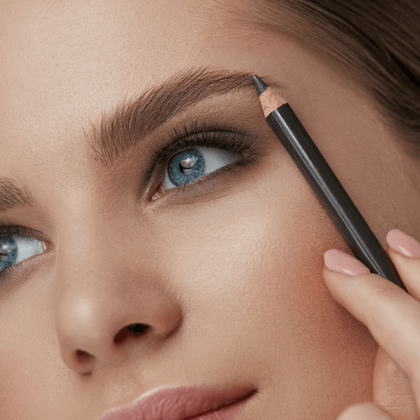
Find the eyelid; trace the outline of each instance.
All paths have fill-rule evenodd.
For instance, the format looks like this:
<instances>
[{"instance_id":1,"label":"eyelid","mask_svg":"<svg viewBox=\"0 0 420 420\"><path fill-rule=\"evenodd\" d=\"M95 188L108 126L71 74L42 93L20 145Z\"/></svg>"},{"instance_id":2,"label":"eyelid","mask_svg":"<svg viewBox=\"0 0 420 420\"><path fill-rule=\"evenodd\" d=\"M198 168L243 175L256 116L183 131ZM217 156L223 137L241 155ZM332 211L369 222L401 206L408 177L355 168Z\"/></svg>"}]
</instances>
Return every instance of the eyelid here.
<instances>
[{"instance_id":1,"label":"eyelid","mask_svg":"<svg viewBox=\"0 0 420 420\"><path fill-rule=\"evenodd\" d=\"M200 136L204 136L210 133L219 133L220 137L224 133L243 138L243 143L249 146L237 151L244 152L248 149L253 153L257 153L258 149L255 145L257 137L246 130L233 124L231 125L224 123L210 121L208 122L195 119L189 122L185 122L180 126L174 128L166 135L158 138L152 143L148 158L149 164L146 168L146 179L149 181L157 165L162 165L163 161L168 158L170 154L176 152L181 145L184 145L186 149L195 145L203 144L196 141ZM219 147L222 145L215 140L209 147ZM223 142L226 142L226 138L222 138Z\"/></svg>"},{"instance_id":2,"label":"eyelid","mask_svg":"<svg viewBox=\"0 0 420 420\"><path fill-rule=\"evenodd\" d=\"M11 223L4 218L0 218L0 238L6 236L2 234L4 233L17 232L12 234L21 234L22 237L33 237L38 240L49 242L51 242L46 236L46 235L39 231L35 229L23 226L18 225L14 223ZM22 234L23 231L24 233L28 232L28 235Z\"/></svg>"},{"instance_id":3,"label":"eyelid","mask_svg":"<svg viewBox=\"0 0 420 420\"><path fill-rule=\"evenodd\" d=\"M154 178L147 192L148 202L155 201L152 197L156 194L166 171L169 162L171 158L184 150L188 150L195 146L199 146L224 150L237 153L239 158L238 162L243 162L248 161L252 158L256 159L264 154L257 145L257 138L247 133L242 129L238 131L233 131L225 126L220 124L197 123L197 121L193 121L191 125L184 125L182 130L174 129L169 136L169 141L166 137L155 144L151 152L151 163L147 169L148 173L152 173L148 178ZM209 175L216 173L220 176L222 167L214 171L199 178L192 183L165 190L162 189L164 196L170 192L172 196L179 194L187 189L191 189L191 193L193 194L191 187L195 184L195 189L209 178ZM229 167L235 163L235 161L225 166Z\"/></svg>"},{"instance_id":4,"label":"eyelid","mask_svg":"<svg viewBox=\"0 0 420 420\"><path fill-rule=\"evenodd\" d=\"M235 192L238 185L236 181L246 172L250 170L254 167L256 162L252 158L247 161L243 160L234 162L206 175L187 185L183 185L166 191L163 196L156 200L157 205L186 205L196 203L199 199L201 204L203 201L209 201L220 198Z\"/></svg>"},{"instance_id":5,"label":"eyelid","mask_svg":"<svg viewBox=\"0 0 420 420\"><path fill-rule=\"evenodd\" d=\"M21 226L7 222L4 218L0 218L0 239L4 237L10 236L17 235L24 238L32 238L44 243L45 251L50 251L53 247L52 241L44 234L37 230L27 227Z\"/></svg>"}]
</instances>

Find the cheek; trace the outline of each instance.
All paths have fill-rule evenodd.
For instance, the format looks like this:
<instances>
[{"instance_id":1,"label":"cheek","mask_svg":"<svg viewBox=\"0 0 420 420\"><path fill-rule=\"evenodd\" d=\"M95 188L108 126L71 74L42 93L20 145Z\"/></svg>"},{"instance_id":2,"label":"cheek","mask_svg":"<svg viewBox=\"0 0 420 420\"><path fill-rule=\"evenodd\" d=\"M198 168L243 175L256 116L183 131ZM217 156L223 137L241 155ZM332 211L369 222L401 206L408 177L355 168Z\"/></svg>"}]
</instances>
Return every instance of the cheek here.
<instances>
[{"instance_id":1,"label":"cheek","mask_svg":"<svg viewBox=\"0 0 420 420\"><path fill-rule=\"evenodd\" d=\"M28 311L20 309L11 313L12 321L7 317L3 319L0 334L9 338L0 347L0 412L7 418L32 418L34 413L38 414L42 412L42 407L51 406L51 390L47 378L50 373L51 366L57 358L51 359L49 350L42 338L43 333L39 330L39 326L33 324L33 308L28 309ZM37 321L42 322L37 315ZM25 302L29 301L27 295ZM44 414L48 419L48 413Z\"/></svg>"},{"instance_id":2,"label":"cheek","mask_svg":"<svg viewBox=\"0 0 420 420\"><path fill-rule=\"evenodd\" d=\"M32 400L29 390L25 384L28 382L27 373L27 366L22 360L21 353L14 351L9 351L4 349L0 349L0 409L2 414L9 418L21 418L25 417L18 407L23 405L27 407L27 403L23 404L21 398L24 394L26 403L27 402ZM26 345L28 343L20 343Z\"/></svg>"},{"instance_id":3,"label":"cheek","mask_svg":"<svg viewBox=\"0 0 420 420\"><path fill-rule=\"evenodd\" d=\"M51 255L46 261L33 272L31 277L20 279L23 283L0 301L0 337L7 337L0 341L0 417L8 419L58 418L63 419L63 412L68 413L69 418L76 418L80 411L69 396L74 395L78 392L79 383L75 379L77 375L69 371L62 361L54 323L54 316L53 269L54 259ZM79 401L84 401L82 391Z\"/></svg>"},{"instance_id":4,"label":"cheek","mask_svg":"<svg viewBox=\"0 0 420 420\"><path fill-rule=\"evenodd\" d=\"M292 374L294 380L294 392L314 392L322 381L333 393L338 382L331 369L341 377L339 387L350 377L369 380L374 356L375 346L366 328L358 322L331 297L322 277L324 251L334 248L350 251L312 192L301 177L289 174L287 183L265 183L266 188L248 192L218 204L212 204L197 211L189 211L188 223L181 222L187 218L178 214L176 218L178 228L169 234L170 248L162 244L161 250L168 256L166 270L175 288L183 295L192 334L199 329L206 336L204 342L211 338L223 346L224 354L236 355L232 362L242 359L241 372L258 375L264 370L264 382L283 382ZM185 229L192 233L187 242L180 239ZM368 356L360 361L360 353L363 346ZM302 378L308 378L307 385L302 387ZM256 361L252 365L246 362L251 357ZM362 385L359 392L370 392ZM319 369L326 370L319 379ZM314 366L308 370L308 362Z\"/></svg>"},{"instance_id":5,"label":"cheek","mask_svg":"<svg viewBox=\"0 0 420 420\"><path fill-rule=\"evenodd\" d=\"M57 345L50 344L51 340L43 338L43 332L38 331L39 334L30 335L37 327L28 323L26 331L21 331L19 338L9 345L11 350L0 349L0 414L7 419L32 419L37 418L76 419L80 414L81 404L75 403L78 401L85 402L85 397L75 374L69 371L63 363ZM67 417L62 417L65 411ZM94 416L92 411L90 419Z\"/></svg>"},{"instance_id":6,"label":"cheek","mask_svg":"<svg viewBox=\"0 0 420 420\"><path fill-rule=\"evenodd\" d=\"M193 300L200 301L200 307L217 306L221 308L250 305L254 311L266 311L268 303L284 308L285 313L312 311L331 298L322 278L323 253L334 246L348 249L335 227L296 168L285 164L282 169L259 184L259 187L222 200L189 207L184 213L175 210L170 214L166 213L157 224L163 227L155 238L159 243L159 249L165 257L165 274Z\"/></svg>"}]
</instances>

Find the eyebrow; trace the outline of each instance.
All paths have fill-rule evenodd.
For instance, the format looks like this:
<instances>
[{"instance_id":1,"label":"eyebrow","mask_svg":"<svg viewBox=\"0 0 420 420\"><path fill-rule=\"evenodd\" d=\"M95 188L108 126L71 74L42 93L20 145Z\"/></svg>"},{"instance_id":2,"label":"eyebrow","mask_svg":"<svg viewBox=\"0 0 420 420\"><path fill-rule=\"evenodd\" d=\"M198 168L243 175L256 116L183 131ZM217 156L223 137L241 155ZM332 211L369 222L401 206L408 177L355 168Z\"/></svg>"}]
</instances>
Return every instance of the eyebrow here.
<instances>
[{"instance_id":1,"label":"eyebrow","mask_svg":"<svg viewBox=\"0 0 420 420\"><path fill-rule=\"evenodd\" d=\"M109 114L103 112L99 128L90 121L92 128L90 134L83 130L88 139L89 150L95 161L105 167L111 166L119 156L139 143L146 136L186 109L211 96L220 95L245 90L254 90L256 100L258 97L252 77L253 73L240 71L212 70L207 67L190 68L172 76L160 85L151 87L136 98L128 100L124 99L122 103L114 108ZM281 83L269 80L270 86L285 89Z\"/></svg>"},{"instance_id":2,"label":"eyebrow","mask_svg":"<svg viewBox=\"0 0 420 420\"><path fill-rule=\"evenodd\" d=\"M88 148L94 160L104 167L111 166L120 155L136 145L146 136L186 109L211 96L227 94L243 90L253 90L256 100L258 97L252 77L254 73L238 71L218 70L212 70L207 67L186 69L172 76L161 84L150 88L133 99L125 99L111 110L102 112L99 128L90 119L91 129L90 133L83 131L87 138ZM38 203L27 186L21 184L9 177L0 177L0 213L16 207L31 207ZM284 85L271 79L266 83L275 88L285 89Z\"/></svg>"},{"instance_id":3,"label":"eyebrow","mask_svg":"<svg viewBox=\"0 0 420 420\"><path fill-rule=\"evenodd\" d=\"M17 207L28 207L36 205L37 203L34 197L26 186L21 185L11 178L9 177L0 177L0 213L11 209Z\"/></svg>"}]
</instances>

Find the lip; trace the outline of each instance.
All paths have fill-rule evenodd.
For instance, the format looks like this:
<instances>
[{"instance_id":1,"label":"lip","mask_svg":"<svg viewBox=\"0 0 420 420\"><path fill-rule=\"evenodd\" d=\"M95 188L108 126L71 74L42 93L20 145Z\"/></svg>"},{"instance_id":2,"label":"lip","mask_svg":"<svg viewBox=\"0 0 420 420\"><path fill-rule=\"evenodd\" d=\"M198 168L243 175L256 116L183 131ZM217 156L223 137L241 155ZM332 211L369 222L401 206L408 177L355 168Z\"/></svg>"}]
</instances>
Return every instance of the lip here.
<instances>
[{"instance_id":1,"label":"lip","mask_svg":"<svg viewBox=\"0 0 420 420\"><path fill-rule=\"evenodd\" d=\"M136 400L117 409L108 412L99 420L189 420L197 417L201 415L200 420L216 418L222 420L230 420L241 410L239 403L250 397L256 390L255 388L243 387L239 387L231 389L192 387L182 386L184 387L166 387L153 392L147 392ZM209 413L222 409L217 417Z\"/></svg>"}]
</instances>

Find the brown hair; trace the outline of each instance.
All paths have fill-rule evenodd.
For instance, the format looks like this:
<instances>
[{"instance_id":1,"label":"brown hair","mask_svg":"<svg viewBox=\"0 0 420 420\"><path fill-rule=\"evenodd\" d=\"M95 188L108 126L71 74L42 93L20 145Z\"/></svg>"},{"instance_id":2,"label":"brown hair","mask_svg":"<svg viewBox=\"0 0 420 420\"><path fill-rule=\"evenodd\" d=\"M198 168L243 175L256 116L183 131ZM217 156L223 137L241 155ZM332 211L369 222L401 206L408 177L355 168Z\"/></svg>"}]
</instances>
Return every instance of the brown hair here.
<instances>
[{"instance_id":1,"label":"brown hair","mask_svg":"<svg viewBox=\"0 0 420 420\"><path fill-rule=\"evenodd\" d=\"M376 103L385 123L402 140L401 145L406 153L420 160L420 0L245 0L240 2L240 7L234 7L235 2L219 0L228 10L233 21L255 26L260 30L276 32L288 36L318 52L326 55L368 92Z\"/></svg>"}]
</instances>

